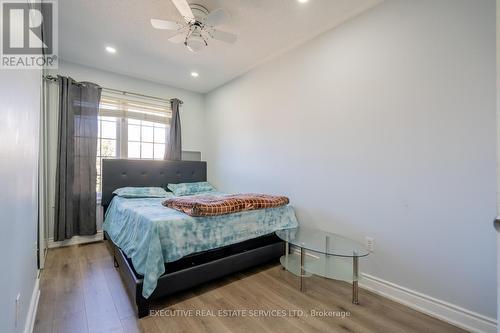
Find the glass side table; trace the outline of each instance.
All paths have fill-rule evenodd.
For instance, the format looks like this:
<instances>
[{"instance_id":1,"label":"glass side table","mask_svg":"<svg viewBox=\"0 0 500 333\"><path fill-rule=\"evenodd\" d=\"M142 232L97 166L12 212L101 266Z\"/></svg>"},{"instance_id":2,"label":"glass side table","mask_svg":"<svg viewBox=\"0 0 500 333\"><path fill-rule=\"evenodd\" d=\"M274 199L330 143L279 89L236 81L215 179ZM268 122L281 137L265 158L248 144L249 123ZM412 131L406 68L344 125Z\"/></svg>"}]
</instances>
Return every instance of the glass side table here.
<instances>
[{"instance_id":1,"label":"glass side table","mask_svg":"<svg viewBox=\"0 0 500 333\"><path fill-rule=\"evenodd\" d=\"M276 234L279 238L285 241L285 253L280 259L283 268L295 275L300 277L300 290L305 292L305 283L304 278L313 274L324 277L333 279L346 281L352 284L352 304L359 304L358 296L359 262L359 258L366 256L370 253L365 246L355 241L339 235L315 229L302 227L277 231ZM298 252L290 252L290 244L298 248Z\"/></svg>"}]
</instances>

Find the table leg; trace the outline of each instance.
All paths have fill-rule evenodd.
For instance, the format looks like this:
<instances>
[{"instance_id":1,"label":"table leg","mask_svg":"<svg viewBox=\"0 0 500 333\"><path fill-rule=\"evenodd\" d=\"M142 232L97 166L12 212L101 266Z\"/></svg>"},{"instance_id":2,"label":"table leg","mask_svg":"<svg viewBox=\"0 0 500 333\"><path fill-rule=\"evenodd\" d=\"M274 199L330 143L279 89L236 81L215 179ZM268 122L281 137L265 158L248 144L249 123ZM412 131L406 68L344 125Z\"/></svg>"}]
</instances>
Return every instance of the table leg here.
<instances>
[{"instance_id":1,"label":"table leg","mask_svg":"<svg viewBox=\"0 0 500 333\"><path fill-rule=\"evenodd\" d=\"M300 250L300 291L303 292L305 291L305 283L304 279L305 271L304 267L305 257L305 249L301 247Z\"/></svg>"},{"instance_id":2,"label":"table leg","mask_svg":"<svg viewBox=\"0 0 500 333\"><path fill-rule=\"evenodd\" d=\"M353 258L353 276L352 295L352 303L355 304L359 304L358 297L358 258L359 257L355 256Z\"/></svg>"},{"instance_id":3,"label":"table leg","mask_svg":"<svg viewBox=\"0 0 500 333\"><path fill-rule=\"evenodd\" d=\"M330 255L326 254L329 253L329 243L330 239L329 236L326 236L325 245L325 255L324 253L325 259L325 265L324 270L325 268L325 274L328 276L330 268L329 263L329 259Z\"/></svg>"},{"instance_id":4,"label":"table leg","mask_svg":"<svg viewBox=\"0 0 500 333\"><path fill-rule=\"evenodd\" d=\"M288 269L288 265L289 251L289 243L287 240L285 243L285 266L282 267L283 270Z\"/></svg>"}]
</instances>

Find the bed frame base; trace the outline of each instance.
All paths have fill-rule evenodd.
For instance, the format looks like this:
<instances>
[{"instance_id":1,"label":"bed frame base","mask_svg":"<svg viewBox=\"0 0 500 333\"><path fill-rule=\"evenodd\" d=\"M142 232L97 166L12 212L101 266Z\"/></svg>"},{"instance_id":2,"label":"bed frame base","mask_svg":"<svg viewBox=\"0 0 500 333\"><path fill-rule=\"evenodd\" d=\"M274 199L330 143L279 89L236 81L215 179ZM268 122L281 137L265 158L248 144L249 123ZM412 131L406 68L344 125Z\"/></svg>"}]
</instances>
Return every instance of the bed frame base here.
<instances>
[{"instance_id":1,"label":"bed frame base","mask_svg":"<svg viewBox=\"0 0 500 333\"><path fill-rule=\"evenodd\" d=\"M142 289L143 283L142 276L135 271L130 260L109 238L105 233L105 239L109 249L113 256L115 266L119 271L129 295L136 305L138 317L141 318L150 315L150 302L178 292L224 276L278 259L284 252L284 242L272 234L229 246L188 256L178 261L166 265L167 272L159 278L157 286L152 295L146 300L142 295Z\"/></svg>"}]
</instances>

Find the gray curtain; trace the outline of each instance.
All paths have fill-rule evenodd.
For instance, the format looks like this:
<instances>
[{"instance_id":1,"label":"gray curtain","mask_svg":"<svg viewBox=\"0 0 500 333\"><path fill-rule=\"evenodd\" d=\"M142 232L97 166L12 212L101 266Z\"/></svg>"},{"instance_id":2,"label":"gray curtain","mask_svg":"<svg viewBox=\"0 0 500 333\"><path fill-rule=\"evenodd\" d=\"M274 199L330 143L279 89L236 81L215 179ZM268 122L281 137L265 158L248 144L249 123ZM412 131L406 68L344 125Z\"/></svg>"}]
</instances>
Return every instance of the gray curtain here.
<instances>
[{"instance_id":1,"label":"gray curtain","mask_svg":"<svg viewBox=\"0 0 500 333\"><path fill-rule=\"evenodd\" d=\"M172 118L170 128L167 140L167 144L165 149L165 153L164 160L181 160L182 156L181 128L181 125L179 111L179 107L182 102L178 99L171 99Z\"/></svg>"},{"instance_id":2,"label":"gray curtain","mask_svg":"<svg viewBox=\"0 0 500 333\"><path fill-rule=\"evenodd\" d=\"M72 78L58 76L59 92L59 123L56 184L55 216L54 227L54 241L60 241L71 238L75 235L96 235L96 165L98 122L98 110L101 93L101 89L98 85L91 83L77 83Z\"/></svg>"}]
</instances>

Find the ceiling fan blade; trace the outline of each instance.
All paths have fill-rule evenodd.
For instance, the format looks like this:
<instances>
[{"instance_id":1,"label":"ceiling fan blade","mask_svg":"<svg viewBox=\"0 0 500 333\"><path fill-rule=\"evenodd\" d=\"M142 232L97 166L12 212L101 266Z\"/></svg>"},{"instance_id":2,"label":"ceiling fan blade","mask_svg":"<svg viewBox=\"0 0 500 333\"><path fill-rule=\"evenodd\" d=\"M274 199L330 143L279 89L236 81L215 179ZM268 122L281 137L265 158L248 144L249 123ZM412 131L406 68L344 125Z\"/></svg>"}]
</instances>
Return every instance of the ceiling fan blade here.
<instances>
[{"instance_id":1,"label":"ceiling fan blade","mask_svg":"<svg viewBox=\"0 0 500 333\"><path fill-rule=\"evenodd\" d=\"M195 22L195 18L190 7L188 2L185 0L171 0L181 15L183 16L187 23Z\"/></svg>"},{"instance_id":2,"label":"ceiling fan blade","mask_svg":"<svg viewBox=\"0 0 500 333\"><path fill-rule=\"evenodd\" d=\"M213 29L215 30L210 31L209 33L212 38L217 40L232 44L236 42L237 38L237 35L235 34Z\"/></svg>"},{"instance_id":3,"label":"ceiling fan blade","mask_svg":"<svg viewBox=\"0 0 500 333\"><path fill-rule=\"evenodd\" d=\"M221 24L228 20L229 17L226 11L221 8L218 8L207 15L204 20L204 24L210 26L216 26Z\"/></svg>"},{"instance_id":4,"label":"ceiling fan blade","mask_svg":"<svg viewBox=\"0 0 500 333\"><path fill-rule=\"evenodd\" d=\"M155 29L168 30L178 30L182 28L183 26L180 24L176 22L163 20L155 19L151 19L151 23L152 25Z\"/></svg>"},{"instance_id":5,"label":"ceiling fan blade","mask_svg":"<svg viewBox=\"0 0 500 333\"><path fill-rule=\"evenodd\" d=\"M168 41L169 41L176 44L184 43L186 39L186 34L184 29L177 34L169 38Z\"/></svg>"}]
</instances>

